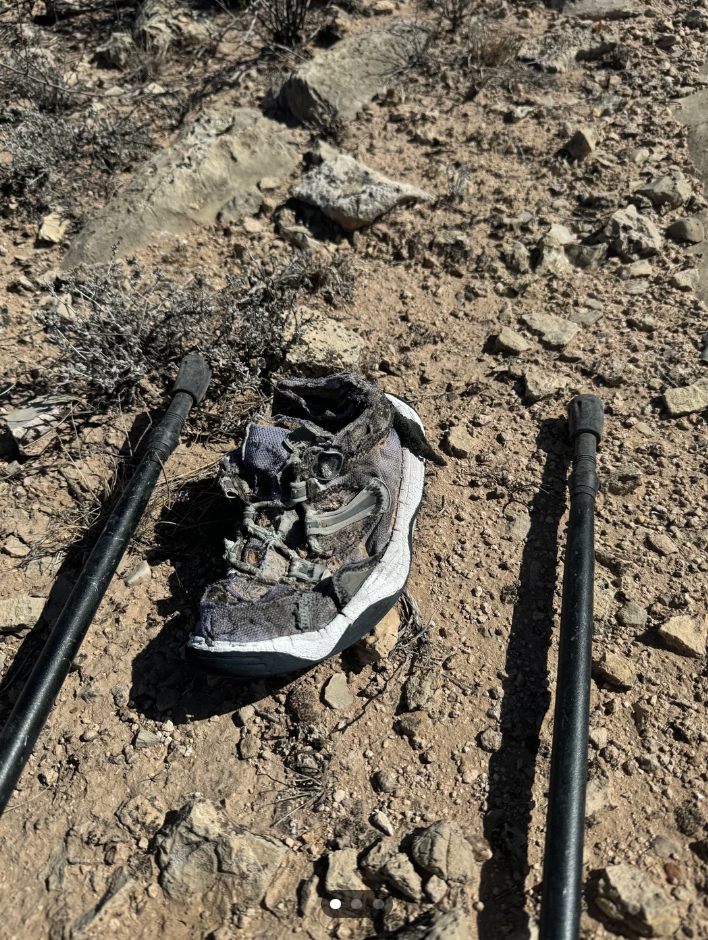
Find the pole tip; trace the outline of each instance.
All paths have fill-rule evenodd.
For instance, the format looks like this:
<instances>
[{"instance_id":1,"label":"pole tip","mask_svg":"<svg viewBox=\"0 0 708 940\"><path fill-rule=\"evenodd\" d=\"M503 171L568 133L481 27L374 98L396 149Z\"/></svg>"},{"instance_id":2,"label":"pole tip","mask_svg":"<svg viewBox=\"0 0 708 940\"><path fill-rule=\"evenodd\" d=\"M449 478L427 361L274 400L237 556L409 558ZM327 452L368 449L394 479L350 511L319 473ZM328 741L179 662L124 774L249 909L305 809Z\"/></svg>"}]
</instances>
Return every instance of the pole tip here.
<instances>
[{"instance_id":1,"label":"pole tip","mask_svg":"<svg viewBox=\"0 0 708 940\"><path fill-rule=\"evenodd\" d=\"M604 421L604 413L603 404L600 398L594 395L587 394L577 396L569 403L568 410L569 433L572 441L580 433L593 433L599 443L602 436Z\"/></svg>"},{"instance_id":2,"label":"pole tip","mask_svg":"<svg viewBox=\"0 0 708 940\"><path fill-rule=\"evenodd\" d=\"M200 403L204 397L211 380L211 369L203 357L197 354L188 354L181 360L179 371L173 387L173 394L180 392L186 392L191 395L196 405Z\"/></svg>"}]
</instances>

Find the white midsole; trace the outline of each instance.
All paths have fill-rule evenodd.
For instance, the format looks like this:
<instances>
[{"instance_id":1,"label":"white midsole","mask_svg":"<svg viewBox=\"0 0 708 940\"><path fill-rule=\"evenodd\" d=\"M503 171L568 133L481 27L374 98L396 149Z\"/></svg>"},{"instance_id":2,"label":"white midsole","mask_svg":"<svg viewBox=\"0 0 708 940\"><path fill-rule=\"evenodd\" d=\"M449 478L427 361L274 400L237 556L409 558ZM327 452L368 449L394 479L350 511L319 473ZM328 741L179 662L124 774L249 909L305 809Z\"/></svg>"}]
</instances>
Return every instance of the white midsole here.
<instances>
[{"instance_id":1,"label":"white midsole","mask_svg":"<svg viewBox=\"0 0 708 940\"><path fill-rule=\"evenodd\" d=\"M370 607L401 592L405 585L411 565L410 533L411 525L422 499L424 480L424 462L403 448L402 475L395 522L388 545L379 563L354 597L326 627L317 631L247 643L223 640L216 640L209 643L202 637L191 636L188 645L197 650L210 653L274 653L290 655L306 661L318 662L330 655L350 626ZM406 417L422 426L419 416L410 406L393 396L388 396L395 408Z\"/></svg>"}]
</instances>

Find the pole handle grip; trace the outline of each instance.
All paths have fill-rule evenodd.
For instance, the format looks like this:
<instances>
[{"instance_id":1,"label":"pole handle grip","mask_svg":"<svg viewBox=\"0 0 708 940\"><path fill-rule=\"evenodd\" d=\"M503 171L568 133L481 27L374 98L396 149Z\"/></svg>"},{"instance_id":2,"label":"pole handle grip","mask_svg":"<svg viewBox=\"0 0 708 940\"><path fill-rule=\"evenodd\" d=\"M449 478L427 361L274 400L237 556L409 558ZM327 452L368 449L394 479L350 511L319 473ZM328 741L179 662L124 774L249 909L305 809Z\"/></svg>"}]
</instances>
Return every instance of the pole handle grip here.
<instances>
[{"instance_id":1,"label":"pole handle grip","mask_svg":"<svg viewBox=\"0 0 708 940\"><path fill-rule=\"evenodd\" d=\"M195 405L199 405L205 395L211 380L211 370L205 359L197 354L188 354L182 360L173 388L173 395L179 392L187 392L192 398Z\"/></svg>"}]
</instances>

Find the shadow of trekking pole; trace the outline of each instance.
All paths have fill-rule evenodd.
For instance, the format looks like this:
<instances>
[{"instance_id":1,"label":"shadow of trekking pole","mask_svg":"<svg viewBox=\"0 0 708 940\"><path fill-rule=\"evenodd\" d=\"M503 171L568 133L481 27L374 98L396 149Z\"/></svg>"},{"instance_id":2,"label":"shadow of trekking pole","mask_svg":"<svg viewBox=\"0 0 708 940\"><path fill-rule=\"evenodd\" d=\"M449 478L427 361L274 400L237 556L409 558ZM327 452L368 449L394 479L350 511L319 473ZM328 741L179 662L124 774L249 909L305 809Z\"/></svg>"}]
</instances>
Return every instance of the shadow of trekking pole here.
<instances>
[{"instance_id":1,"label":"shadow of trekking pole","mask_svg":"<svg viewBox=\"0 0 708 940\"><path fill-rule=\"evenodd\" d=\"M506 658L500 725L503 744L490 758L487 809L484 819L484 832L494 854L482 867L479 898L485 906L478 916L479 940L495 940L512 933L522 938L528 923L525 900L525 879L529 869L528 854L536 758L540 747L540 728L550 704L547 661L552 632L553 606L558 570L558 528L566 507L567 489L566 480L570 457L565 419L553 419L542 422L536 443L546 456L540 487L530 506L531 524L521 559L518 596L514 609Z\"/></svg>"}]
</instances>

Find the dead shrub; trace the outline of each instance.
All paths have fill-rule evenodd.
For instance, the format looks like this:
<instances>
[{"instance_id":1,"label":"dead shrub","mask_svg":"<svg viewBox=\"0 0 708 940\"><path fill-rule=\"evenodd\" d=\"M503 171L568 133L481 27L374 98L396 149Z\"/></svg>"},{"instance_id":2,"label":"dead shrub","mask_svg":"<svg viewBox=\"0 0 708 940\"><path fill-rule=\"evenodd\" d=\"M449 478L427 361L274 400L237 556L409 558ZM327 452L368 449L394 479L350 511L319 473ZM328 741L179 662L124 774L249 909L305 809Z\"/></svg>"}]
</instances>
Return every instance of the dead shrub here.
<instances>
[{"instance_id":1,"label":"dead shrub","mask_svg":"<svg viewBox=\"0 0 708 940\"><path fill-rule=\"evenodd\" d=\"M288 47L293 47L300 43L310 8L310 0L255 0L254 8L257 19L262 29L270 40L276 44Z\"/></svg>"},{"instance_id":2,"label":"dead shrub","mask_svg":"<svg viewBox=\"0 0 708 940\"><path fill-rule=\"evenodd\" d=\"M191 351L201 352L211 363L214 375L209 395L212 400L249 389L258 389L263 378L281 365L290 343L298 338L297 300L303 294L318 294L329 302L351 296L353 277L343 265L321 261L300 253L285 265L249 259L241 275L228 275L224 287L217 289L201 276L180 284L155 268L149 275L135 259L60 277L51 290L55 301L34 314L61 352L46 376L47 385L57 391L67 391L80 397L95 411L112 411L120 404L131 405L140 391L140 382L166 386L182 356Z\"/></svg>"},{"instance_id":3,"label":"dead shrub","mask_svg":"<svg viewBox=\"0 0 708 940\"><path fill-rule=\"evenodd\" d=\"M433 0L432 7L446 23L450 32L456 32L463 24L469 13L472 6L473 0Z\"/></svg>"},{"instance_id":4,"label":"dead shrub","mask_svg":"<svg viewBox=\"0 0 708 940\"><path fill-rule=\"evenodd\" d=\"M504 28L498 21L477 20L470 24L462 66L471 74L474 89L478 91L487 84L506 80L512 72L523 40L520 34L513 30Z\"/></svg>"}]
</instances>

